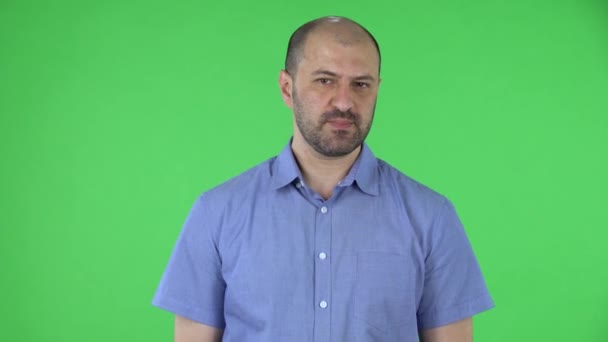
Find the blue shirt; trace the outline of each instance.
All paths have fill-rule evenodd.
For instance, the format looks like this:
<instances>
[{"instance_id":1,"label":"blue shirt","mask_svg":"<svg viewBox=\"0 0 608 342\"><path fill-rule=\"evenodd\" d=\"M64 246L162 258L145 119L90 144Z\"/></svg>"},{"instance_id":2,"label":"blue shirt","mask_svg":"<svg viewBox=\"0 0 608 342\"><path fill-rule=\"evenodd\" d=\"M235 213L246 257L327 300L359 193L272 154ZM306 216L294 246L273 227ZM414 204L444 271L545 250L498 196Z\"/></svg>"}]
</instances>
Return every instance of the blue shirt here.
<instances>
[{"instance_id":1,"label":"blue shirt","mask_svg":"<svg viewBox=\"0 0 608 342\"><path fill-rule=\"evenodd\" d=\"M408 177L373 155L366 144L348 174L336 187L331 198L324 200L305 185L289 144L279 155L204 193L195 203L184 225L153 301L156 306L201 323L224 329L223 342L267 341L381 341L418 342L418 330L441 326L469 317L494 306L466 235L451 203L444 197Z\"/></svg>"}]
</instances>

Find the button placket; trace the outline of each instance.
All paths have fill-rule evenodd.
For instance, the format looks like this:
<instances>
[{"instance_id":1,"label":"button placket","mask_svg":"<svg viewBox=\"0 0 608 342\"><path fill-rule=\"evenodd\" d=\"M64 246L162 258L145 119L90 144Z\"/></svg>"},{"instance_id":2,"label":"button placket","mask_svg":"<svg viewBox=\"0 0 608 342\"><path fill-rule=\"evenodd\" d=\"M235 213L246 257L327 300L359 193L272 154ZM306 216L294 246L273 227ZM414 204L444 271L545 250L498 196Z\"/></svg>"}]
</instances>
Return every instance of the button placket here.
<instances>
[{"instance_id":1,"label":"button placket","mask_svg":"<svg viewBox=\"0 0 608 342\"><path fill-rule=\"evenodd\" d=\"M325 203L316 210L315 245L315 264L314 297L316 309L315 312L315 318L314 341L330 341L330 336L331 290L331 267L329 255L331 255L331 207Z\"/></svg>"}]
</instances>

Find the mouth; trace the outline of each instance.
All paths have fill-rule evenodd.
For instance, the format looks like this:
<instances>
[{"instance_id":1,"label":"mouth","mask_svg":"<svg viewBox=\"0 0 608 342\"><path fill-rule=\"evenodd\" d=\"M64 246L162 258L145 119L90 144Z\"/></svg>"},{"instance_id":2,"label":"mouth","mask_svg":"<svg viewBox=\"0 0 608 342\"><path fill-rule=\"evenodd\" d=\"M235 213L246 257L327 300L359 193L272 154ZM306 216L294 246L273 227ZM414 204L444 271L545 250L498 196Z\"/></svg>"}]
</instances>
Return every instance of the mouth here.
<instances>
[{"instance_id":1,"label":"mouth","mask_svg":"<svg viewBox=\"0 0 608 342\"><path fill-rule=\"evenodd\" d=\"M332 128L339 130L345 130L350 128L353 124L352 120L337 118L339 119L332 119L327 121L328 125L329 123Z\"/></svg>"}]
</instances>

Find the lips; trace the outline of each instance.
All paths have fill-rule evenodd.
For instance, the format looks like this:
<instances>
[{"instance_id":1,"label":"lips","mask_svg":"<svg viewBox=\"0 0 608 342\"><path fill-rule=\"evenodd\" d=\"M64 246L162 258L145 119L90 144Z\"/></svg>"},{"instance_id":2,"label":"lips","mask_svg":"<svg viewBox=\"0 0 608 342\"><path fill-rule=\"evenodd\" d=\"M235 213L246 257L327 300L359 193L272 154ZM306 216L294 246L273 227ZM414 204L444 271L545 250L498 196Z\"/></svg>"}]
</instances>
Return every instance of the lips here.
<instances>
[{"instance_id":1,"label":"lips","mask_svg":"<svg viewBox=\"0 0 608 342\"><path fill-rule=\"evenodd\" d=\"M350 120L346 119L331 119L333 120L328 120L327 123L331 125L333 129L344 130L350 128L353 124L354 123Z\"/></svg>"}]
</instances>

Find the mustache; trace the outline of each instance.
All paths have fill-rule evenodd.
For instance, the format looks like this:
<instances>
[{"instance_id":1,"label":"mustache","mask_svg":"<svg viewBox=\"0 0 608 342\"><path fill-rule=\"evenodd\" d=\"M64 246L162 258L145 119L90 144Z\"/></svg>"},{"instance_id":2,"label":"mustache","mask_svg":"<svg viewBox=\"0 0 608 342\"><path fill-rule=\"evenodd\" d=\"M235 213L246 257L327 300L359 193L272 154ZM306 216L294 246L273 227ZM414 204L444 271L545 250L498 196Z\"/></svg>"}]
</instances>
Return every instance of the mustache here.
<instances>
[{"instance_id":1,"label":"mustache","mask_svg":"<svg viewBox=\"0 0 608 342\"><path fill-rule=\"evenodd\" d=\"M356 124L360 123L359 122L359 115L349 110L347 111L334 110L334 111L323 113L322 118L321 116L322 123L326 123L328 121L336 119L346 119L351 121Z\"/></svg>"}]
</instances>

